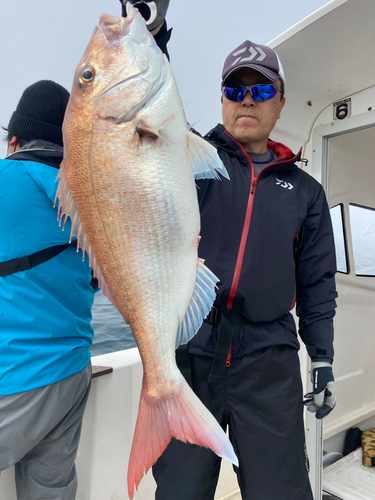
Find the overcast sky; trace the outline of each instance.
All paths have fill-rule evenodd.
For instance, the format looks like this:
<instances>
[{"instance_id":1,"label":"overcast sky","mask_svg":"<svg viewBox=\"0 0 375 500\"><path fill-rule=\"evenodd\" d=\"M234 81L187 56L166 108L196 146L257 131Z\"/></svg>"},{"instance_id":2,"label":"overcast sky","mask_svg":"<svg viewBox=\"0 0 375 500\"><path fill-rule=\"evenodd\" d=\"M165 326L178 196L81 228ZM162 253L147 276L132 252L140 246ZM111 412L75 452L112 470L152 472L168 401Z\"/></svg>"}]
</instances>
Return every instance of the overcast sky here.
<instances>
[{"instance_id":1,"label":"overcast sky","mask_svg":"<svg viewBox=\"0 0 375 500\"><path fill-rule=\"evenodd\" d=\"M223 61L230 51L247 39L264 45L328 2L323 0L171 0L167 18L168 26L174 28L169 47L172 65L189 122L195 125L200 132L205 133L221 120L220 95L220 78ZM7 126L10 117L24 89L29 85L41 79L51 79L63 85L70 91L75 70L102 12L120 16L121 8L119 0L18 0L8 1L2 0L0 10L1 27L0 34L1 60L0 125ZM5 143L1 143L0 156L5 155Z\"/></svg>"}]
</instances>

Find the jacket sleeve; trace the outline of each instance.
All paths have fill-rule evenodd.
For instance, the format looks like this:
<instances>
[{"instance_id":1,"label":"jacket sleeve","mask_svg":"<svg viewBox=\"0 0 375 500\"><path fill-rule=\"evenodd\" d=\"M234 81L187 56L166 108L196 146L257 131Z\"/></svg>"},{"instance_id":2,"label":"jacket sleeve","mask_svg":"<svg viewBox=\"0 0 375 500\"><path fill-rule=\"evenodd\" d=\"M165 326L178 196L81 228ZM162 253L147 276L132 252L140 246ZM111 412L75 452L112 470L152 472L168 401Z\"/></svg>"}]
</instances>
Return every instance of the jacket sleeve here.
<instances>
[{"instance_id":1,"label":"jacket sleeve","mask_svg":"<svg viewBox=\"0 0 375 500\"><path fill-rule=\"evenodd\" d=\"M299 319L299 333L307 348L311 360L328 360L332 362L334 354L333 345L333 318L335 314L337 292L335 284L336 260L332 225L328 206L323 188L320 186L315 202L311 205L302 226L296 251L296 312Z\"/></svg>"}]
</instances>

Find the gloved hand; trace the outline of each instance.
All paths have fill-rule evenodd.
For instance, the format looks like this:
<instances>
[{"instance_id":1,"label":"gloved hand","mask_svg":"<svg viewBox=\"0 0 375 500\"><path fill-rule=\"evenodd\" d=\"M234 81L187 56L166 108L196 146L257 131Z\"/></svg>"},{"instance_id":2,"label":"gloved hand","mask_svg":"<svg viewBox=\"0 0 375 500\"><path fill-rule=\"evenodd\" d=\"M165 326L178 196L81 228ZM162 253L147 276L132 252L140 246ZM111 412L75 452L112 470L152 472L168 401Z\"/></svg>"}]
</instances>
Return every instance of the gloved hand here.
<instances>
[{"instance_id":1,"label":"gloved hand","mask_svg":"<svg viewBox=\"0 0 375 500\"><path fill-rule=\"evenodd\" d=\"M170 0L120 0L122 7L122 16L126 17L127 13L126 8L127 3L131 4L137 8L146 21L146 24L149 31L153 31L159 26L161 25L165 18L168 8Z\"/></svg>"},{"instance_id":2,"label":"gloved hand","mask_svg":"<svg viewBox=\"0 0 375 500\"><path fill-rule=\"evenodd\" d=\"M322 419L332 411L336 404L336 388L331 363L326 361L311 362L311 380L313 384L313 392L306 394L304 404L310 412L316 412L316 419Z\"/></svg>"}]
</instances>

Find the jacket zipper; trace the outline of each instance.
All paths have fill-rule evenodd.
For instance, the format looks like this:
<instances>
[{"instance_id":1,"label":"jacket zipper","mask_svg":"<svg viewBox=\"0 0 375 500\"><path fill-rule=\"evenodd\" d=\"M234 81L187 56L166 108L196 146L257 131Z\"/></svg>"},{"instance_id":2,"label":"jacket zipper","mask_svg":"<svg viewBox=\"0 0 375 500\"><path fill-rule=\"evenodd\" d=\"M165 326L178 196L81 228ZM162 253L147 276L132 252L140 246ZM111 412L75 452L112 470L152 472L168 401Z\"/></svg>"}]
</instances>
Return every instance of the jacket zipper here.
<instances>
[{"instance_id":1,"label":"jacket zipper","mask_svg":"<svg viewBox=\"0 0 375 500\"><path fill-rule=\"evenodd\" d=\"M254 168L251 159L242 145L227 132L226 132L239 146L249 162L251 169L251 187L249 195L244 224L241 237L240 245L237 257L233 279L227 303L227 309L233 309L233 303L237 290L242 268L245 251L252 215L255 193L260 172L257 177L254 177Z\"/></svg>"},{"instance_id":2,"label":"jacket zipper","mask_svg":"<svg viewBox=\"0 0 375 500\"><path fill-rule=\"evenodd\" d=\"M253 178L246 211L244 226L242 232L239 250L238 252L234 275L230 292L227 303L227 309L233 309L233 303L236 293L238 285L241 272L249 230L251 220L255 194L257 183L257 178ZM251 163L252 169L252 177L253 175L253 167Z\"/></svg>"}]
</instances>

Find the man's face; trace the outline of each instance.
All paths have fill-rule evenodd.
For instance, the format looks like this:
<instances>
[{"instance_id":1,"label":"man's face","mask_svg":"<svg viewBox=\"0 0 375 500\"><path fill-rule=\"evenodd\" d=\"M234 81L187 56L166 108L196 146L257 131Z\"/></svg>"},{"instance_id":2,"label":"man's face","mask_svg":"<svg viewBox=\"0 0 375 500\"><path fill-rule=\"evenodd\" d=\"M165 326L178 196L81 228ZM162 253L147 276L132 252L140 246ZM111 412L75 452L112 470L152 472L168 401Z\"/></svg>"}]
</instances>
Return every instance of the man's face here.
<instances>
[{"instance_id":1,"label":"man's face","mask_svg":"<svg viewBox=\"0 0 375 500\"><path fill-rule=\"evenodd\" d=\"M254 101L249 91L246 93L244 101L240 102L230 101L223 95L222 108L222 114L223 124L225 128L236 140L242 144L246 151L256 153L264 153L267 149L267 143L269 136L277 121L280 117L281 111L285 103L285 98L281 98L281 93L278 91L274 97L266 101ZM259 72L250 68L241 68L228 77L226 81L227 86L251 85L271 83L280 86L282 81L272 82Z\"/></svg>"}]
</instances>

